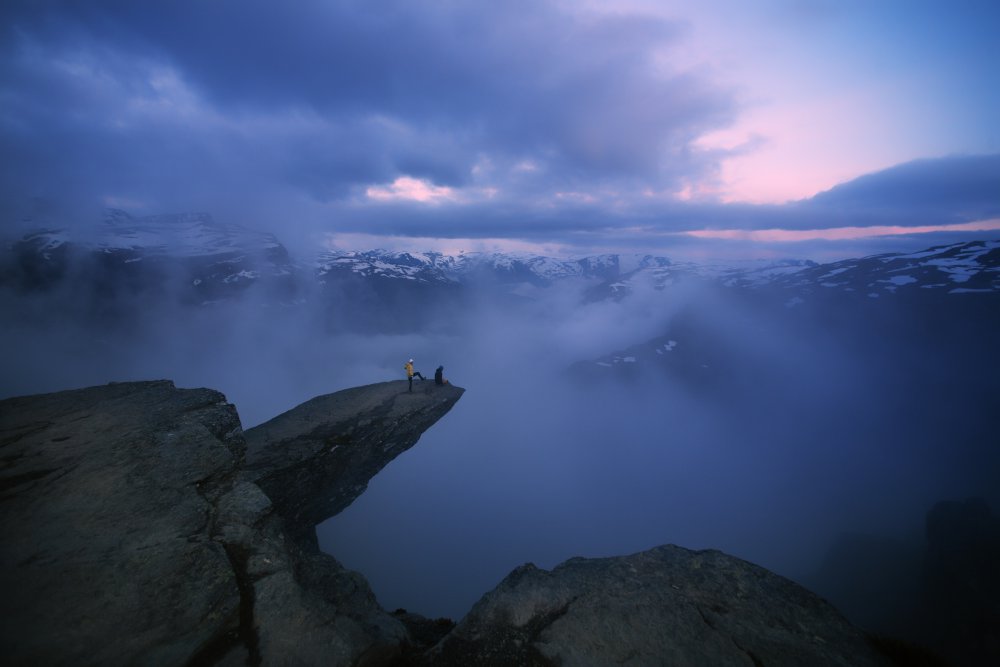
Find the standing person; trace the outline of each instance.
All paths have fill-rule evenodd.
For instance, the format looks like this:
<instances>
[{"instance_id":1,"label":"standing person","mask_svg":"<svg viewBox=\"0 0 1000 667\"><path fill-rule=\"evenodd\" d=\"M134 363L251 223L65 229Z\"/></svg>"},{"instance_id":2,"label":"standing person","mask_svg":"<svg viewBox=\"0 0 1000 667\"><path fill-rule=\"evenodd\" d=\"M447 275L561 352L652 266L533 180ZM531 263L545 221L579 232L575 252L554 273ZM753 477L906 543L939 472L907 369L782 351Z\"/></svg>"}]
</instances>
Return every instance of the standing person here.
<instances>
[{"instance_id":1,"label":"standing person","mask_svg":"<svg viewBox=\"0 0 1000 667\"><path fill-rule=\"evenodd\" d=\"M407 374L407 378L409 383L409 392L412 393L412 387L413 377L415 376L419 377L422 381L426 378L419 372L414 370L413 365L413 359L411 358L404 366Z\"/></svg>"}]
</instances>

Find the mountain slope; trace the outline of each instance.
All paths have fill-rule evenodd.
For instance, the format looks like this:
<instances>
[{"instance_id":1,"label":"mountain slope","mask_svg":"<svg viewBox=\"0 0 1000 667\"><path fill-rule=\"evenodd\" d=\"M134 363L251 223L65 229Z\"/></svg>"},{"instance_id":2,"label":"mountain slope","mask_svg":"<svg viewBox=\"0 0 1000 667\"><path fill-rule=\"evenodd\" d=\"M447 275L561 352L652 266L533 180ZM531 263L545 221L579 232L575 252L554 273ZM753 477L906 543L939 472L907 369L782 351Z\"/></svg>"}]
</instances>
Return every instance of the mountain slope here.
<instances>
[{"instance_id":1,"label":"mountain slope","mask_svg":"<svg viewBox=\"0 0 1000 667\"><path fill-rule=\"evenodd\" d=\"M87 230L37 230L10 244L0 271L0 284L28 293L68 290L77 302L91 304L94 310L114 309L118 300L141 297L199 305L235 298L257 284L265 286L272 300L290 300L294 297L296 269L286 249L272 234L217 223L207 214L164 215L135 218L122 211L110 210L101 226Z\"/></svg>"}]
</instances>

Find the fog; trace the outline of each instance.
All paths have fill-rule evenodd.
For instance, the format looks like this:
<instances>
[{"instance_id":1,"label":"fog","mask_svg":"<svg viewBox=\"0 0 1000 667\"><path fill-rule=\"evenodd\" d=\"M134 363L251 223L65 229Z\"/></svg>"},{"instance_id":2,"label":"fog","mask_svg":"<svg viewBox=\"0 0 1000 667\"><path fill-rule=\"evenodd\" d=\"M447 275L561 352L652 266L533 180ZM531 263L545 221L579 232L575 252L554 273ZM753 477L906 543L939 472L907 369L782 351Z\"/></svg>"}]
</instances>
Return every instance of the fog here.
<instances>
[{"instance_id":1,"label":"fog","mask_svg":"<svg viewBox=\"0 0 1000 667\"><path fill-rule=\"evenodd\" d=\"M427 378L442 364L447 379L467 390L461 400L409 450L385 468L351 507L317 528L321 547L368 578L382 606L457 619L513 568L528 561L549 568L568 558L626 554L664 543L723 550L798 580L815 571L838 536L847 531L902 538L920 533L926 510L937 500L982 495L996 506L998 469L986 417L997 402L991 365L952 367L961 352L950 339L867 340L886 331L805 318L793 321L730 293L683 283L661 291L641 286L622 301L587 302L585 283L568 283L515 300L486 287L438 317L430 329L406 331L412 313L399 311L396 333L349 332L356 311L327 312L319 294L305 293L296 305L270 305L251 290L238 300L201 307L177 304L169 295L137 297L111 315L89 318L69 287L28 298L5 291L2 368L3 397L118 381L169 378L182 387L206 386L221 390L237 406L246 429L318 394L403 377L403 364L409 357ZM699 349L709 381L638 364L628 373L593 374L575 365L666 335L677 340L676 355Z\"/></svg>"},{"instance_id":2,"label":"fog","mask_svg":"<svg viewBox=\"0 0 1000 667\"><path fill-rule=\"evenodd\" d=\"M993 494L997 459L968 460L985 452L983 414L974 406L936 405L908 391L895 359L856 358L818 324L808 337L782 330L706 293L661 296L660 310L619 304L598 304L566 311L538 306L524 320L495 313L476 319L464 336L436 349L432 340L415 352L418 369L445 363L446 375L469 390L454 410L377 478L352 507L319 528L321 544L349 566L367 573L384 605L457 618L516 565L529 561L547 569L572 556L602 556L629 553L663 543L724 550L793 578L808 578L839 534L859 532L904 539L921 532L925 511L939 499ZM566 365L669 330L670 315L692 305L705 312L713 333L750 365L752 383L694 391L669 377L640 374L623 383L577 378L564 372Z\"/></svg>"}]
</instances>

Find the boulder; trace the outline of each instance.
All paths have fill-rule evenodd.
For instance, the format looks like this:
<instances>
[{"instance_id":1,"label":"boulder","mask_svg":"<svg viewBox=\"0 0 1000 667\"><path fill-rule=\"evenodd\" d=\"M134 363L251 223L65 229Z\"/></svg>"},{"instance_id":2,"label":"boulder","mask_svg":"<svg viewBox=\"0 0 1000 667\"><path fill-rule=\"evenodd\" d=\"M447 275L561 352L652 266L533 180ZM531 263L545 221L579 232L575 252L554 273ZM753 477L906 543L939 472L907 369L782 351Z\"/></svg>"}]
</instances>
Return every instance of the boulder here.
<instances>
[{"instance_id":1,"label":"boulder","mask_svg":"<svg viewBox=\"0 0 1000 667\"><path fill-rule=\"evenodd\" d=\"M426 657L426 664L439 665L746 665L857 666L889 664L869 644L865 636L822 599L793 582L743 560L715 551L693 551L669 545L628 556L595 559L573 558L547 572L530 564L517 568L475 605L468 615Z\"/></svg>"}]
</instances>

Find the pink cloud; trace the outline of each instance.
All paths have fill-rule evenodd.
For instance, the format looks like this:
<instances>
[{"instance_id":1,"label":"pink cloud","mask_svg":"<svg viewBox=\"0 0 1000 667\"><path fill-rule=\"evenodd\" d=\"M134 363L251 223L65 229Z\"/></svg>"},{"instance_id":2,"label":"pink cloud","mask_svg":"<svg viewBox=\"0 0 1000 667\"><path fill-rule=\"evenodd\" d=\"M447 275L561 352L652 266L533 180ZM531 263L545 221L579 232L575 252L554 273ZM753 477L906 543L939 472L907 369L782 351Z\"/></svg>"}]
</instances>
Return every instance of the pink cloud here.
<instances>
[{"instance_id":1,"label":"pink cloud","mask_svg":"<svg viewBox=\"0 0 1000 667\"><path fill-rule=\"evenodd\" d=\"M457 197L451 188L444 186L436 186L423 179L418 179L407 176L397 177L389 186L372 186L366 189L365 194L370 199L378 201L412 201L424 203L439 203L445 201L455 201Z\"/></svg>"},{"instance_id":2,"label":"pink cloud","mask_svg":"<svg viewBox=\"0 0 1000 667\"><path fill-rule=\"evenodd\" d=\"M897 226L844 227L837 228L808 230L768 229L764 230L700 230L684 232L685 235L703 239L738 240L764 242L795 242L817 240L854 240L873 237L940 232L973 231L993 231L1000 230L1000 218L951 225Z\"/></svg>"}]
</instances>

